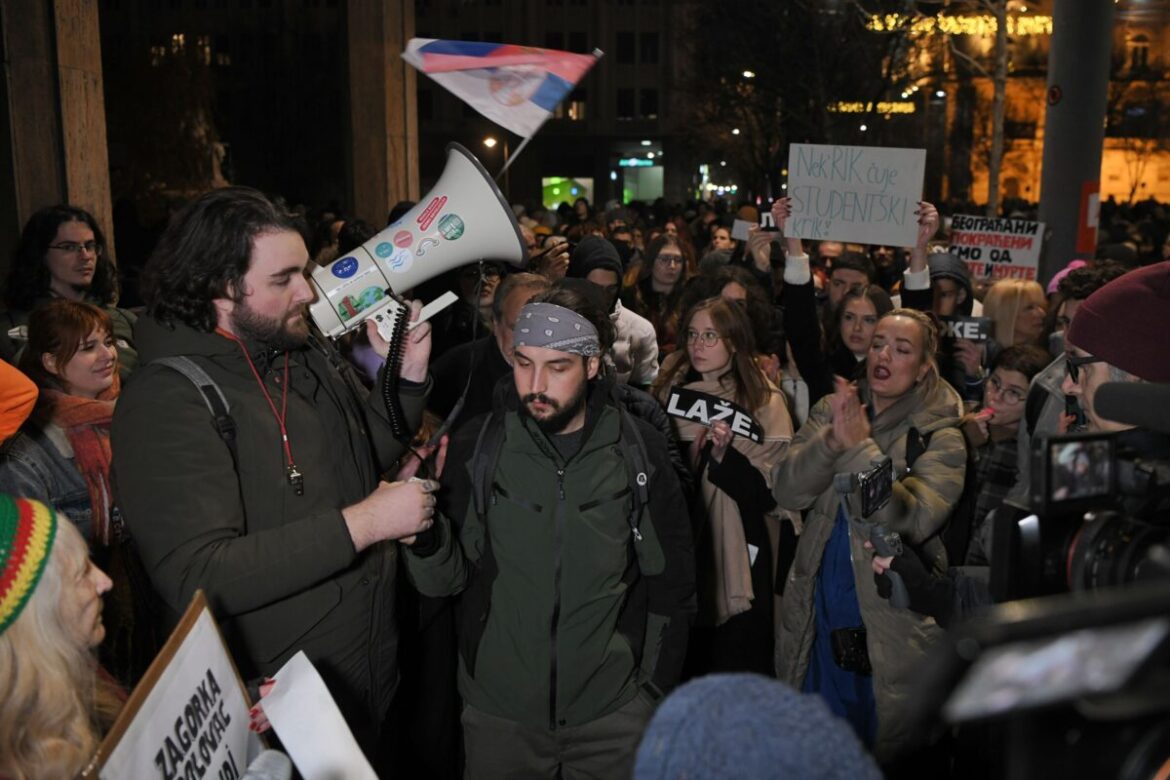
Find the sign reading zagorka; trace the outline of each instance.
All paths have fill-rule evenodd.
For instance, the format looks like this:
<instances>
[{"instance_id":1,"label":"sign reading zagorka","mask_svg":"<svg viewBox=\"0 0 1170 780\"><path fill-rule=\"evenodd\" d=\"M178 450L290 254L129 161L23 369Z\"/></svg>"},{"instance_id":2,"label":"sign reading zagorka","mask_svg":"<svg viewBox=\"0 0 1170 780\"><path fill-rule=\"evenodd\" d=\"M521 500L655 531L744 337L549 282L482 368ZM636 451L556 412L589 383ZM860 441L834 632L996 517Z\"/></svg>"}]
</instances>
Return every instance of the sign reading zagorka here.
<instances>
[{"instance_id":1,"label":"sign reading zagorka","mask_svg":"<svg viewBox=\"0 0 1170 780\"><path fill-rule=\"evenodd\" d=\"M242 777L250 761L262 747L258 737L249 730L249 704L245 690L201 590L137 687L82 778L156 778L160 780L235 780Z\"/></svg>"},{"instance_id":2,"label":"sign reading zagorka","mask_svg":"<svg viewBox=\"0 0 1170 780\"><path fill-rule=\"evenodd\" d=\"M1045 223L1013 218L993 218L965 215L955 215L951 225L951 253L966 262L974 278L991 280L1010 279L1035 280L1037 276Z\"/></svg>"},{"instance_id":3,"label":"sign reading zagorka","mask_svg":"<svg viewBox=\"0 0 1170 780\"><path fill-rule=\"evenodd\" d=\"M918 227L916 212L921 196L924 176L925 150L915 149L807 144L792 144L790 148L786 194L791 198L792 211L785 232L792 237L815 240L831 240L900 247L912 247L916 244Z\"/></svg>"}]
</instances>

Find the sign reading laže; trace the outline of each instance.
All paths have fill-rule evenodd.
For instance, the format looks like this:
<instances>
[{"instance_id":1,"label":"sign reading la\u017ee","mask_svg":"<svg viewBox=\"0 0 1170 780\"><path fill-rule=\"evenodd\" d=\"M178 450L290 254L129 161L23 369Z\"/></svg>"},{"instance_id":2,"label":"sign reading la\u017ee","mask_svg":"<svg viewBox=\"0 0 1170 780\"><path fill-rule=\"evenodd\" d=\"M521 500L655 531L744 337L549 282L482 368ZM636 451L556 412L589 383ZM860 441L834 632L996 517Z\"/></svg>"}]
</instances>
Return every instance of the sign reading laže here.
<instances>
[{"instance_id":1,"label":"sign reading la\u017ee","mask_svg":"<svg viewBox=\"0 0 1170 780\"><path fill-rule=\"evenodd\" d=\"M201 590L135 690L82 777L107 779L134 778L165 780L194 780L200 778L231 780L241 777L262 746L257 736L249 731L248 697Z\"/></svg>"},{"instance_id":2,"label":"sign reading la\u017ee","mask_svg":"<svg viewBox=\"0 0 1170 780\"><path fill-rule=\"evenodd\" d=\"M951 225L951 253L966 262L974 278L996 281L1003 279L1035 280L1037 276L1045 223L1011 218L993 218L964 215L955 215Z\"/></svg>"},{"instance_id":3,"label":"sign reading la\u017ee","mask_svg":"<svg viewBox=\"0 0 1170 780\"><path fill-rule=\"evenodd\" d=\"M815 240L830 240L911 248L917 241L917 205L922 195L926 150L915 149L807 144L794 144L790 146L786 194L791 198L792 210L785 232L792 237Z\"/></svg>"}]
</instances>

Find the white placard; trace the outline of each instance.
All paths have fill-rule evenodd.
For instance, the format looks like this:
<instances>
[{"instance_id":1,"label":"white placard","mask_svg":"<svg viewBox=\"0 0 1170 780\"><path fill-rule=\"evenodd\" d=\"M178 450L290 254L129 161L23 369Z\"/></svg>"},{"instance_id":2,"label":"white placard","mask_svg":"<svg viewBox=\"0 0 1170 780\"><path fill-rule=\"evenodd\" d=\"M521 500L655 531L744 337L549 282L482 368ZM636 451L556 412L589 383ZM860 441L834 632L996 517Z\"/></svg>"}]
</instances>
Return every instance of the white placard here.
<instances>
[{"instance_id":1,"label":"white placard","mask_svg":"<svg viewBox=\"0 0 1170 780\"><path fill-rule=\"evenodd\" d=\"M273 676L277 683L262 700L261 707L304 780L377 780L377 776L371 768L319 674L304 652L300 650Z\"/></svg>"},{"instance_id":2,"label":"white placard","mask_svg":"<svg viewBox=\"0 0 1170 780\"><path fill-rule=\"evenodd\" d=\"M813 240L829 240L901 247L914 247L917 236L917 218L915 212L922 193L926 150L915 149L807 144L792 144L790 148L786 194L791 198L792 211L786 225L786 235Z\"/></svg>"},{"instance_id":3,"label":"white placard","mask_svg":"<svg viewBox=\"0 0 1170 780\"><path fill-rule=\"evenodd\" d=\"M233 780L242 776L262 747L258 737L249 730L249 705L238 675L201 591L129 700L85 776L96 775L104 780L175 780L191 777Z\"/></svg>"},{"instance_id":4,"label":"white placard","mask_svg":"<svg viewBox=\"0 0 1170 780\"><path fill-rule=\"evenodd\" d=\"M1041 247L1044 234L1044 223L1013 218L993 218L965 215L954 215L951 226L951 253L965 261L975 278L996 281L1003 279L1018 279L1033 280L1037 279Z\"/></svg>"}]
</instances>

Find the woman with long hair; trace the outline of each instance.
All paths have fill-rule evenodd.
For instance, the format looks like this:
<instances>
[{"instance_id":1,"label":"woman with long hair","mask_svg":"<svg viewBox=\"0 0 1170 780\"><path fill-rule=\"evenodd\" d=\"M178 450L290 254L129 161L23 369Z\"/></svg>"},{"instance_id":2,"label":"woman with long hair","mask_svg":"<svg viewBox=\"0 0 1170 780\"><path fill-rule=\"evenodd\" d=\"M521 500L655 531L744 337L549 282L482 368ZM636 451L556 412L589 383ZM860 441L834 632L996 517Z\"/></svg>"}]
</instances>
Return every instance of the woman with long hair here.
<instances>
[{"instance_id":1,"label":"woman with long hair","mask_svg":"<svg viewBox=\"0 0 1170 780\"><path fill-rule=\"evenodd\" d=\"M806 514L783 597L776 668L781 679L823 696L833 711L848 721L882 762L900 756L926 736L913 731L909 689L920 673L922 658L942 632L932 620L892 605L876 591L871 564L874 553L867 545L872 527L899 534L908 551L941 573L946 569L946 552L939 536L964 485L966 454L958 424L963 405L956 391L940 379L935 359L938 335L931 318L916 310L895 309L878 320L866 362L866 376L855 386L838 377L836 391L818 402L774 473L774 496L781 507ZM889 457L894 480L888 501L875 507L863 501L858 475L872 472ZM853 475L852 486L842 490L841 475Z\"/></svg>"},{"instance_id":2,"label":"woman with long hair","mask_svg":"<svg viewBox=\"0 0 1170 780\"><path fill-rule=\"evenodd\" d=\"M99 565L114 573L116 585L110 617L111 639L105 659L108 669L128 684L144 671L157 647L147 616L149 608L145 600L151 592L145 574L139 571L136 558L130 554L121 516L114 503L110 477L110 431L116 398L120 394L119 360L108 312L91 304L54 299L35 309L29 316L29 341L18 366L40 389L39 401L22 429L0 449L0 491L41 500L71 522L88 542Z\"/></svg>"},{"instance_id":3,"label":"woman with long hair","mask_svg":"<svg viewBox=\"0 0 1170 780\"><path fill-rule=\"evenodd\" d=\"M92 303L104 309L111 318L113 335L120 357L120 371L125 379L138 364L132 330L137 317L128 310L117 307L118 285L116 270L103 233L94 217L85 210L70 205L58 205L38 210L26 223L11 263L4 291L5 312L0 317L0 324L11 339L14 349L11 355L0 354L0 358L12 361L27 339L28 318L33 309L52 298Z\"/></svg>"},{"instance_id":4,"label":"woman with long hair","mask_svg":"<svg viewBox=\"0 0 1170 780\"><path fill-rule=\"evenodd\" d=\"M1047 303L1043 288L1035 281L1011 279L996 282L988 291L983 302L983 314L992 320L992 337L1000 348L1022 345L1046 347L1044 331Z\"/></svg>"},{"instance_id":5,"label":"woman with long hair","mask_svg":"<svg viewBox=\"0 0 1170 780\"><path fill-rule=\"evenodd\" d=\"M69 521L60 521L52 509L37 501L0 494L0 776L10 780L76 777L86 766L125 702L123 693L99 666L92 650L103 640L102 595L109 590L112 581L90 561L85 541Z\"/></svg>"},{"instance_id":6,"label":"woman with long hair","mask_svg":"<svg viewBox=\"0 0 1170 780\"><path fill-rule=\"evenodd\" d=\"M694 256L688 245L671 236L662 235L649 242L642 262L629 268L623 281L622 304L650 321L657 335L660 361L677 347L683 289L688 279L694 275L696 268Z\"/></svg>"},{"instance_id":7,"label":"woman with long hair","mask_svg":"<svg viewBox=\"0 0 1170 780\"><path fill-rule=\"evenodd\" d=\"M773 650L774 574L780 525L770 493L771 472L792 439L793 427L783 394L768 380L756 362L756 350L751 323L743 307L719 297L702 301L687 312L680 331L678 350L666 361L651 392L670 409L672 391L677 387L730 401L747 411L763 428L760 442L732 434L727 422L673 418L680 442L690 445L691 461L700 485L704 514L698 536L699 615L690 656L690 672L753 671L771 675Z\"/></svg>"}]
</instances>

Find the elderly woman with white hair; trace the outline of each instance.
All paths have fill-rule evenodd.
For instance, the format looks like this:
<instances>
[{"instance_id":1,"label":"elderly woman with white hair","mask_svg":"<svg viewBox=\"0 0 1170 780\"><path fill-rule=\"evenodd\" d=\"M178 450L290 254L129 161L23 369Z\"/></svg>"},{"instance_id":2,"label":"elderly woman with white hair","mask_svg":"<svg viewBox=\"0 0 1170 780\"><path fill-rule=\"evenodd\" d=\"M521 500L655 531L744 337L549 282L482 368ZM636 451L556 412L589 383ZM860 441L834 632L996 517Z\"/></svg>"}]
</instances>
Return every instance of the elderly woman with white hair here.
<instances>
[{"instance_id":1,"label":"elderly woman with white hair","mask_svg":"<svg viewBox=\"0 0 1170 780\"><path fill-rule=\"evenodd\" d=\"M102 596L111 586L111 580L89 560L86 542L71 522L59 520L54 511L41 502L0 494L0 777L10 780L75 777L86 766L124 703L124 693L99 666L93 651L106 634L101 618Z\"/></svg>"}]
</instances>

